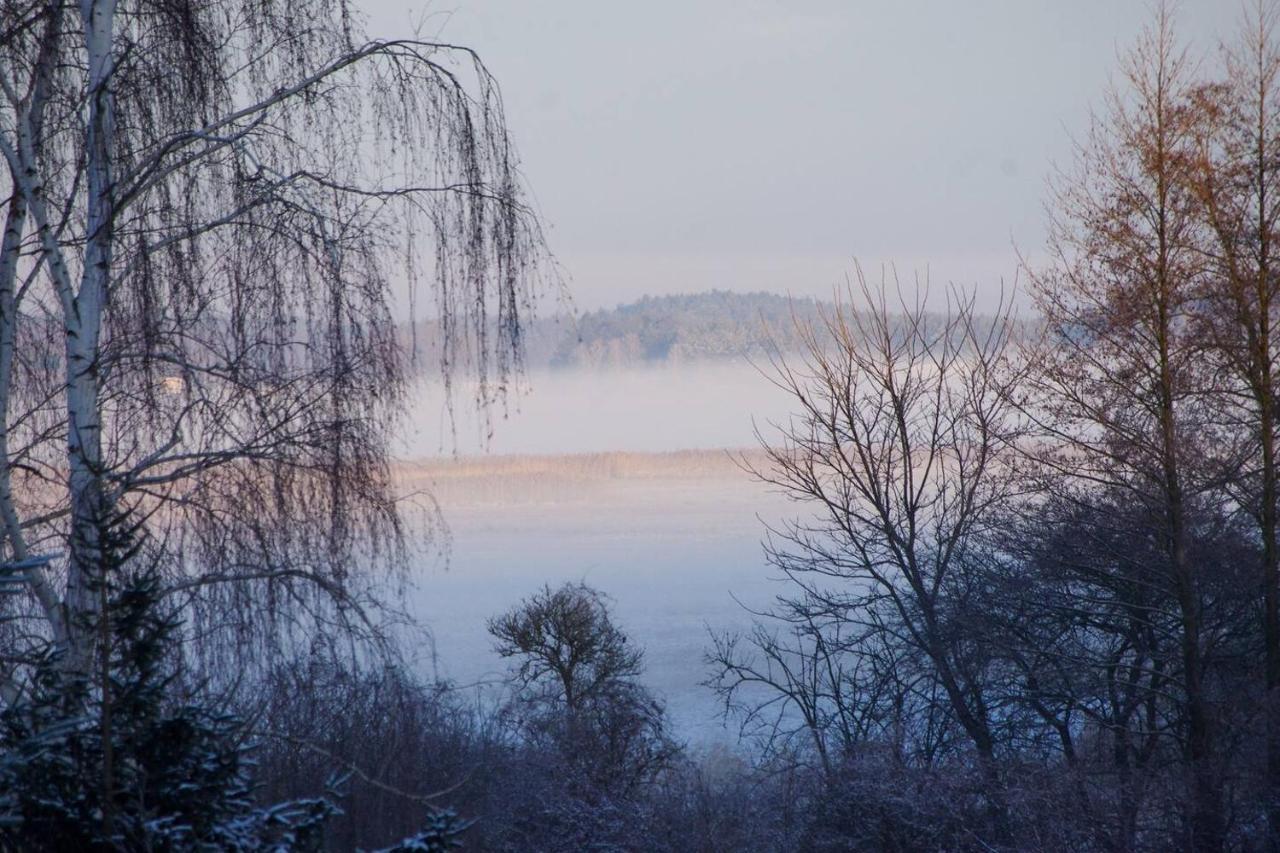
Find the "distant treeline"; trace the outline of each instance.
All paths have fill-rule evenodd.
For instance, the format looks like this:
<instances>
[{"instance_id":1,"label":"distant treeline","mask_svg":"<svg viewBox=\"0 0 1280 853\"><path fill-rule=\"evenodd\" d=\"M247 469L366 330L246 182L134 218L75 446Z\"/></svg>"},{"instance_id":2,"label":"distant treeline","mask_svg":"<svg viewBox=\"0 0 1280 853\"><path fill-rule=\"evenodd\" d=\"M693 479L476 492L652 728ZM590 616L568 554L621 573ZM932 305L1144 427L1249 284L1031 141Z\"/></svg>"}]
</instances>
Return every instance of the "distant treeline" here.
<instances>
[{"instance_id":1,"label":"distant treeline","mask_svg":"<svg viewBox=\"0 0 1280 853\"><path fill-rule=\"evenodd\" d=\"M830 315L835 305L809 297L794 297L768 292L740 293L715 289L701 293L645 296L634 302L572 316L558 315L532 321L523 332L527 367L580 367L621 366L766 356L803 350L802 329L807 326L823 329L823 314ZM419 355L431 356L437 329L433 320L417 323L417 348ZM423 358L424 368L434 367L432 358ZM1031 327L1028 323L1019 326L1023 331Z\"/></svg>"},{"instance_id":2,"label":"distant treeline","mask_svg":"<svg viewBox=\"0 0 1280 853\"><path fill-rule=\"evenodd\" d=\"M793 298L765 292L739 293L715 290L702 293L644 297L633 303L583 314L551 353L550 364L555 366L610 365L740 357L795 349L799 342L796 322L818 321L821 303L810 298Z\"/></svg>"}]
</instances>

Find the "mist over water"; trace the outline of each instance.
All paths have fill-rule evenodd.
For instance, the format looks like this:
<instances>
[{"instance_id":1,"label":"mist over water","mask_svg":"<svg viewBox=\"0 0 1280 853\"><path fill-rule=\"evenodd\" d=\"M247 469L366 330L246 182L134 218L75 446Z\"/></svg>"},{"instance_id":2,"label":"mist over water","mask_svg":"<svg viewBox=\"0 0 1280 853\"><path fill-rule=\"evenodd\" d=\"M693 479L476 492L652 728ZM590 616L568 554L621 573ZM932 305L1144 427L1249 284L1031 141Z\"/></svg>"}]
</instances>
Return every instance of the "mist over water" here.
<instances>
[{"instance_id":1,"label":"mist over water","mask_svg":"<svg viewBox=\"0 0 1280 853\"><path fill-rule=\"evenodd\" d=\"M717 699L702 683L710 674L703 658L711 643L708 632L743 631L751 625L750 609L766 607L783 588L762 556L764 524L794 513L797 508L743 471L725 448L750 448L754 442L752 423L786 416L786 398L750 365L717 363L670 367L541 371L531 377L533 389L507 421L498 422L488 456L476 456L475 420L458 426L458 456L428 458L438 442L438 402L429 387L413 408L420 432L406 444L405 457L423 459L412 476L438 499L453 539L449 559L421 568L412 607L434 635L434 650L424 650L421 666L431 674L494 696L507 664L494 654L484 622L545 585L581 580L612 596L618 622L646 652L646 683L666 702L677 737L704 744L737 736L719 721Z\"/></svg>"},{"instance_id":2,"label":"mist over water","mask_svg":"<svg viewBox=\"0 0 1280 853\"><path fill-rule=\"evenodd\" d=\"M474 383L459 381L455 386L454 427L452 431L441 382L423 382L415 390L399 456L410 459L452 454L554 454L754 447L757 443L753 431L753 417L767 433L766 421L784 418L789 410L787 397L769 382L767 364L761 365L765 372L744 360L629 367L577 369L540 369L529 372L527 387L517 391L504 411L500 405L490 411L493 435L486 443L484 421L473 411Z\"/></svg>"}]
</instances>

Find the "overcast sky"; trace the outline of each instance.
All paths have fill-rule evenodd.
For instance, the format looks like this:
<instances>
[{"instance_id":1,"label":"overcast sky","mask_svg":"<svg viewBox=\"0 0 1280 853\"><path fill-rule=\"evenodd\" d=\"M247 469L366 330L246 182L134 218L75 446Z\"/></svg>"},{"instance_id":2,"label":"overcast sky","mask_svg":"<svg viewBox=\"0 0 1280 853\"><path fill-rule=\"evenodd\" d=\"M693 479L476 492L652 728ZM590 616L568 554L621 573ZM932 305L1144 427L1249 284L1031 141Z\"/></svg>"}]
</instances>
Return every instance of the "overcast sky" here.
<instances>
[{"instance_id":1,"label":"overcast sky","mask_svg":"<svg viewBox=\"0 0 1280 853\"><path fill-rule=\"evenodd\" d=\"M609 0L453 0L428 6L427 33L476 48L500 81L523 166L579 308L592 309L652 294L720 288L828 295L857 257L869 270L894 261L903 273L929 264L933 280L973 283L990 296L1017 271L1014 245L1033 255L1043 243L1044 185L1053 163L1070 163L1072 136L1081 137L1123 50L1151 15L1143 0ZM1182 0L1177 13L1183 38L1204 54L1238 26L1239 0ZM420 2L367 0L374 36L405 36L424 16Z\"/></svg>"}]
</instances>

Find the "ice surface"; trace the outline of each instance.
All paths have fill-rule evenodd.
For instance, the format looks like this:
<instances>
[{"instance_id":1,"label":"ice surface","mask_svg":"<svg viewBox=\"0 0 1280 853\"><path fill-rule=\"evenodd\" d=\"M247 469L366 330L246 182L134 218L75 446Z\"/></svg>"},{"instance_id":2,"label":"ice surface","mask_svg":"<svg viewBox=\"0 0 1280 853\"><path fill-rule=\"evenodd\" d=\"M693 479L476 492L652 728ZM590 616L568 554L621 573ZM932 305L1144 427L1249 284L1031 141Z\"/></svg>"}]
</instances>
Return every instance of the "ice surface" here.
<instances>
[{"instance_id":1,"label":"ice surface","mask_svg":"<svg viewBox=\"0 0 1280 853\"><path fill-rule=\"evenodd\" d=\"M542 372L531 377L534 389L508 421L499 423L488 456L475 456L474 419L459 422L459 457L436 457L403 466L406 488L427 488L439 503L453 539L449 560L420 568L412 605L434 634L434 650L423 649L422 667L459 684L484 684L501 678L506 665L492 652L484 621L545 585L580 579L613 596L617 622L646 650L647 684L666 700L677 734L692 741L705 743L732 737L721 725L714 693L700 684L711 674L703 658L710 644L708 632L745 630L753 618L742 606L760 609L786 588L766 564L761 547L764 525L798 509L743 471L727 447L754 448L753 418L760 423L786 416L786 398L753 367L744 363L711 363L674 367ZM406 456L430 456L439 451L439 388L426 387L414 410L416 429L402 449Z\"/></svg>"}]
</instances>

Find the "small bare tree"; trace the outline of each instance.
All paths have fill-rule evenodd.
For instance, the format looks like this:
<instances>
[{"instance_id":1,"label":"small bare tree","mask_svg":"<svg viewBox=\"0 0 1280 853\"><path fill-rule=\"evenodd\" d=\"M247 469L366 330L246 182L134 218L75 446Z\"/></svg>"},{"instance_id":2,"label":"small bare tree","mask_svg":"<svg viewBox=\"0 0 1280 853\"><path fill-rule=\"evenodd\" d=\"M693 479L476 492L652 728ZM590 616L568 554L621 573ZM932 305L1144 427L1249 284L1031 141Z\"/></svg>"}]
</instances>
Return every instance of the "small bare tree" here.
<instances>
[{"instance_id":1,"label":"small bare tree","mask_svg":"<svg viewBox=\"0 0 1280 853\"><path fill-rule=\"evenodd\" d=\"M553 590L548 586L508 612L489 621L487 630L496 639L496 651L505 658L520 658L517 676L523 688L549 688L571 713L579 712L588 701L623 682L632 680L642 673L643 650L629 643L624 633L614 625L606 602L601 593L581 583L570 583Z\"/></svg>"},{"instance_id":2,"label":"small bare tree","mask_svg":"<svg viewBox=\"0 0 1280 853\"><path fill-rule=\"evenodd\" d=\"M663 708L637 680L642 672L643 653L614 623L604 594L582 583L568 583L554 590L547 587L487 624L499 655L520 661L514 675L519 691L514 699L514 713L520 720L520 734L534 743L547 737L572 767L584 774L592 794L628 789L646 781L669 762L677 751L665 734Z\"/></svg>"}]
</instances>

